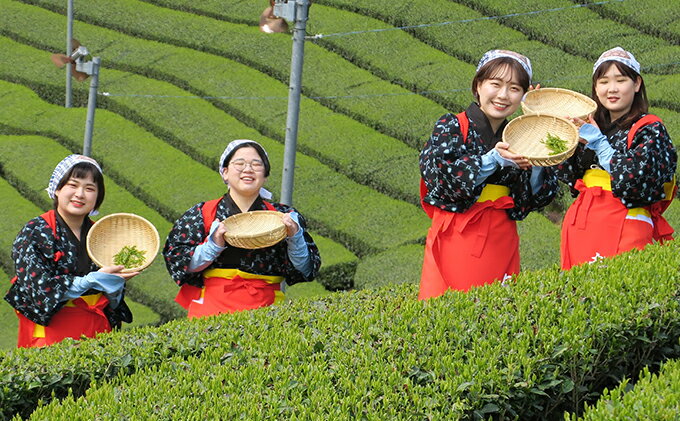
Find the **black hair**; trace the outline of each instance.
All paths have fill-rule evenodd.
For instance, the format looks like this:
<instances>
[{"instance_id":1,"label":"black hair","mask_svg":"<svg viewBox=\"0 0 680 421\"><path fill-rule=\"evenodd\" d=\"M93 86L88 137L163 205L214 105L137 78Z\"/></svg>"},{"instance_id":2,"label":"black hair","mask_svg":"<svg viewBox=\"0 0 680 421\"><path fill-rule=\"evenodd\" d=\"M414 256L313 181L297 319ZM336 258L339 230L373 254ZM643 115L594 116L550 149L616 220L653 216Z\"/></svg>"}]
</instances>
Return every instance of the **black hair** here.
<instances>
[{"instance_id":1,"label":"black hair","mask_svg":"<svg viewBox=\"0 0 680 421\"><path fill-rule=\"evenodd\" d=\"M227 167L236 151L244 147L251 147L255 149L258 153L264 165L264 176L268 177L270 173L270 163L267 155L265 151L262 146L257 143L253 142L247 142L239 145L234 148L225 158L221 165L222 169Z\"/></svg>"},{"instance_id":2,"label":"black hair","mask_svg":"<svg viewBox=\"0 0 680 421\"><path fill-rule=\"evenodd\" d=\"M72 167L62 178L58 184L56 190L60 190L71 178L75 178L82 179L87 177L88 175L92 175L94 181L98 188L96 201L95 203L94 210L98 210L104 199L105 195L105 189L103 175L95 165L87 162L79 162ZM55 194L54 203L54 208L58 208L58 198Z\"/></svg>"}]
</instances>

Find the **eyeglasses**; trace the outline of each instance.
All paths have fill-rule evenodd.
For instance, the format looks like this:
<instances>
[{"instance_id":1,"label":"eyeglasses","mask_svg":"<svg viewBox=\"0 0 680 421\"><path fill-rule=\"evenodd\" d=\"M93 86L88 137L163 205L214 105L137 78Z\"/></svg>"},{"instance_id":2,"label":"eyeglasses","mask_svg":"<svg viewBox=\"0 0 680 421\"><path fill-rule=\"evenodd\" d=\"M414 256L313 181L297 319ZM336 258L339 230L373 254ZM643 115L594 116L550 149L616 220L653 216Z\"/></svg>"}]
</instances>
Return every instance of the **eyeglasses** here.
<instances>
[{"instance_id":1,"label":"eyeglasses","mask_svg":"<svg viewBox=\"0 0 680 421\"><path fill-rule=\"evenodd\" d=\"M247 162L243 159L238 159L229 163L235 170L240 172L244 171L248 164L254 172L260 172L264 171L264 163L259 160L254 160Z\"/></svg>"}]
</instances>

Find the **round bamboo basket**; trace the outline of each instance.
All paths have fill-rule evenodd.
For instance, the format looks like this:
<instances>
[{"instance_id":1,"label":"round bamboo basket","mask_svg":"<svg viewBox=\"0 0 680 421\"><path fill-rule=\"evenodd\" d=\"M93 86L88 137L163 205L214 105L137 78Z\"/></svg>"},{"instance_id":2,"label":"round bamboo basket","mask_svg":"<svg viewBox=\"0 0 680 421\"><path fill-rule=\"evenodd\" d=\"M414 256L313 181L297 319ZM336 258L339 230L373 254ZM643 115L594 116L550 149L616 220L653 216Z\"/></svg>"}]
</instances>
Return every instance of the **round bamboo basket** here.
<instances>
[{"instance_id":1,"label":"round bamboo basket","mask_svg":"<svg viewBox=\"0 0 680 421\"><path fill-rule=\"evenodd\" d=\"M278 243L286 237L287 230L281 219L283 215L281 212L273 211L251 211L230 216L223 221L228 231L223 235L225 239L231 246L248 249L258 249L272 246Z\"/></svg>"},{"instance_id":2,"label":"round bamboo basket","mask_svg":"<svg viewBox=\"0 0 680 421\"><path fill-rule=\"evenodd\" d=\"M564 118L551 115L531 114L517 117L509 122L504 129L502 136L504 142L510 144L509 150L517 154L527 157L533 166L550 166L558 164L572 156L577 146L579 137L577 127L570 121ZM558 137L566 141L566 150L560 153L555 154L543 143L549 134Z\"/></svg>"},{"instance_id":3,"label":"round bamboo basket","mask_svg":"<svg viewBox=\"0 0 680 421\"><path fill-rule=\"evenodd\" d=\"M153 261L158 253L160 244L159 235L154 225L144 218L135 214L125 213L114 213L106 216L98 220L89 230L86 241L87 251L94 263L101 267L115 265L114 258L125 246L134 246L139 250L144 252L145 259L143 264L139 266L123 269L122 272L136 272L147 268Z\"/></svg>"},{"instance_id":4,"label":"round bamboo basket","mask_svg":"<svg viewBox=\"0 0 680 421\"><path fill-rule=\"evenodd\" d=\"M558 88L541 88L533 90L527 92L521 104L524 114L549 114L558 116L585 119L596 110L597 106L594 100L580 93L566 89Z\"/></svg>"}]
</instances>

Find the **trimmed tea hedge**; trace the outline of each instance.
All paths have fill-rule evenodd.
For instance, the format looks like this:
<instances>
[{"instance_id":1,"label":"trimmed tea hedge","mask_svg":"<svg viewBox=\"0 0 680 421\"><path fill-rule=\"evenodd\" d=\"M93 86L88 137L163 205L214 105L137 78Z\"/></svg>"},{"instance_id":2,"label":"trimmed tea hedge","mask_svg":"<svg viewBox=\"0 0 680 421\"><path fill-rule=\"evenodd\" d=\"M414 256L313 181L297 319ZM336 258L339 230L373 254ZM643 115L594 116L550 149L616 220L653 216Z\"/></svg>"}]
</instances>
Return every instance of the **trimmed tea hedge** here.
<instances>
[{"instance_id":1,"label":"trimmed tea hedge","mask_svg":"<svg viewBox=\"0 0 680 421\"><path fill-rule=\"evenodd\" d=\"M649 34L675 43L676 45L680 43L680 15L677 8L669 8L669 2L665 0L637 0L633 2L620 2L592 6L591 10L598 12L601 16L618 21L631 26L641 31ZM579 0L579 3L587 4L596 2L592 0ZM639 13L642 9L645 13Z\"/></svg>"},{"instance_id":2,"label":"trimmed tea hedge","mask_svg":"<svg viewBox=\"0 0 680 421\"><path fill-rule=\"evenodd\" d=\"M578 418L574 415L564 419L579 420L659 420L671 421L677 420L680 413L680 360L673 360L665 363L659 374L651 374L647 367L643 371L641 377L633 386L626 379L614 390L606 390L598 402L586 409L583 417Z\"/></svg>"},{"instance_id":3,"label":"trimmed tea hedge","mask_svg":"<svg viewBox=\"0 0 680 421\"><path fill-rule=\"evenodd\" d=\"M288 86L292 43L290 37L282 34L262 34L258 28L241 25L159 7L137 0L119 0L114 3L84 2L74 10L77 19L129 35L195 49L238 61L272 76ZM407 90L378 78L369 72L359 68L335 54L310 43L305 46L303 91L307 97L328 96L333 98L318 98L321 103L411 145L418 143L430 130L432 116L439 116L445 111L441 106L424 97L410 95L404 96ZM26 3L39 5L62 13L66 10L63 2L55 0L26 0ZM351 98L346 96L384 94L394 94L367 98Z\"/></svg>"},{"instance_id":4,"label":"trimmed tea hedge","mask_svg":"<svg viewBox=\"0 0 680 421\"><path fill-rule=\"evenodd\" d=\"M287 111L287 85L239 63L209 54L150 41L141 40L113 31L77 22L75 28L79 40L104 57L103 67L114 66L123 70L170 82L195 95L211 97L210 102L266 136L283 142ZM419 174L413 163L418 151L397 140L381 134L372 129L303 97L301 103L298 144L299 151L318 159L323 163L357 181L395 197L415 204L418 200L416 190L410 186L417 185ZM40 8L6 0L0 0L5 19L0 20L0 27L4 33L38 48L60 52L64 46L54 34L64 32L64 17ZM184 109L186 100L164 98L162 102L174 104L176 109ZM63 74L52 68L47 74L53 74L56 82ZM112 93L133 95L146 93L127 90ZM100 92L106 91L106 77L102 75ZM35 65L51 66L46 58ZM424 138L416 142L419 149Z\"/></svg>"},{"instance_id":5,"label":"trimmed tea hedge","mask_svg":"<svg viewBox=\"0 0 680 421\"><path fill-rule=\"evenodd\" d=\"M350 36L322 38L312 41L341 55L352 63L370 71L383 79L396 83L413 91L431 91L426 95L449 109L464 109L473 99L469 87L475 67L448 55L416 39L401 30ZM359 30L388 29L393 27L376 19L359 14L318 4L314 4L310 11L310 18L307 24L307 33L311 35L339 33ZM153 0L152 3L192 13L204 15L231 22L258 25L263 6L261 2L232 2L227 4L218 0L211 0L188 4L183 0Z\"/></svg>"},{"instance_id":6,"label":"trimmed tea hedge","mask_svg":"<svg viewBox=\"0 0 680 421\"><path fill-rule=\"evenodd\" d=\"M19 411L28 416L40 399L68 397L35 410L34 419L61 418L78 414L96 414L105 419L125 417L190 418L232 418L414 419L496 418L545 419L580 410L584 402L593 402L603 389L649 365L680 356L679 288L680 244L672 242L667 246L656 246L564 272L549 270L521 274L506 287L498 283L466 293L453 292L427 302L416 301L416 288L409 284L359 292L339 293L317 301L299 301L287 305L196 320L174 321L158 328L139 329L125 335L109 334L73 346L69 341L44 350L17 350L7 354L0 364L0 378L6 415Z\"/></svg>"},{"instance_id":7,"label":"trimmed tea hedge","mask_svg":"<svg viewBox=\"0 0 680 421\"><path fill-rule=\"evenodd\" d=\"M97 115L95 133L96 143L93 147L93 156L106 166L111 177L164 216L173 221L183 212L195 203L224 194L224 187L216 170L201 165L118 116L101 109ZM363 252L389 247L421 236L426 218L418 208L383 196L361 185L350 191L338 190L336 199L356 204L356 208L340 209L327 206L325 192L316 191L310 186L299 186L299 190L309 189L310 193L302 195L310 206L299 206L312 223L321 220L324 225L316 224L312 228L322 228L347 244ZM85 110L77 109L69 110L39 101L33 93L22 87L4 82L0 83L6 94L0 99L0 119L15 128L28 127L48 133L71 149L79 150L81 141L75 139L84 118ZM334 186L341 185L337 177L320 173L317 186L326 181L326 191L335 191ZM314 169L320 171L324 167L310 167L303 156L298 159L301 172ZM394 209L390 218L378 217L380 209ZM273 167L277 167L281 154L276 154L272 157ZM403 220L404 224L395 224L391 219ZM172 171L168 170L167 162L173 162ZM318 207L325 207L324 212L314 212ZM375 211L367 212L372 207Z\"/></svg>"},{"instance_id":8,"label":"trimmed tea hedge","mask_svg":"<svg viewBox=\"0 0 680 421\"><path fill-rule=\"evenodd\" d=\"M595 61L602 52L619 45L625 48L634 50L638 61L647 64L676 62L680 52L680 46L674 45L664 39L644 34L629 26L603 18L588 8L582 7L551 12L513 17L504 19L507 24L521 31L531 38ZM574 7L574 2L567 0L461 0L460 2L489 15L499 15L557 8ZM671 74L677 70L677 65L650 69L650 73ZM645 6L636 3L637 8Z\"/></svg>"},{"instance_id":9,"label":"trimmed tea hedge","mask_svg":"<svg viewBox=\"0 0 680 421\"><path fill-rule=\"evenodd\" d=\"M365 14L396 26L413 25L473 19L474 21L441 26L407 30L420 40L448 54L466 61L475 66L486 51L498 48L514 50L527 55L535 66L534 80L541 81L548 79L559 82L563 86L580 91L587 88L589 78L583 78L578 75L588 75L592 63L582 58L570 55L559 49L531 40L519 31L504 26L497 20L484 19L485 15L466 6L447 0L420 0L416 2L381 0L366 0L359 2L350 0L319 0L319 3Z\"/></svg>"},{"instance_id":10,"label":"trimmed tea hedge","mask_svg":"<svg viewBox=\"0 0 680 421\"><path fill-rule=\"evenodd\" d=\"M408 30L417 38L451 55L462 58L475 65L485 51L495 48L511 49L526 54L532 61L534 68L534 80L545 86L558 86L586 93L590 93L590 76L594 60L601 51L584 56L589 57L593 54L595 58L586 59L571 54L581 55L580 52L566 52L559 48L533 41L522 33L502 25L500 20L484 20L485 15L448 0L421 0L417 2L405 2L386 0L367 0L360 2L344 0L319 0L319 2L348 10L358 11L394 25L412 25L470 19L480 19L475 21L421 29ZM655 87L651 80L664 80L664 78L652 78L648 75L646 81L652 104L680 111L680 100L677 87L671 90ZM644 56L643 71L655 73L655 64L676 63L675 58L660 53L649 57ZM559 21L560 13L545 13L543 19L551 18ZM667 5L662 8L667 15L673 15L673 8ZM467 40L474 39L475 43L467 42L451 42L451 40ZM646 49L642 44L638 47L631 45L630 48L637 53L637 48ZM545 30L553 32L552 25L547 24ZM470 1L470 6L481 7L478 3ZM527 20L537 19L538 15L523 18ZM352 36L361 38L369 36L365 34ZM657 38L658 44L666 44L663 40ZM676 75L665 75L665 76L676 80ZM547 6L541 6L535 10L545 10ZM663 66L664 72L668 73L668 66ZM490 15L498 15L495 10ZM618 3L611 7L620 7ZM466 84L460 88L468 88Z\"/></svg>"},{"instance_id":11,"label":"trimmed tea hedge","mask_svg":"<svg viewBox=\"0 0 680 421\"><path fill-rule=\"evenodd\" d=\"M4 303L0 303L0 351L14 347L17 345L17 339L16 334L18 326L18 320L12 307ZM2 270L0 270L0 290L4 296L10 285L9 281L10 277Z\"/></svg>"}]
</instances>

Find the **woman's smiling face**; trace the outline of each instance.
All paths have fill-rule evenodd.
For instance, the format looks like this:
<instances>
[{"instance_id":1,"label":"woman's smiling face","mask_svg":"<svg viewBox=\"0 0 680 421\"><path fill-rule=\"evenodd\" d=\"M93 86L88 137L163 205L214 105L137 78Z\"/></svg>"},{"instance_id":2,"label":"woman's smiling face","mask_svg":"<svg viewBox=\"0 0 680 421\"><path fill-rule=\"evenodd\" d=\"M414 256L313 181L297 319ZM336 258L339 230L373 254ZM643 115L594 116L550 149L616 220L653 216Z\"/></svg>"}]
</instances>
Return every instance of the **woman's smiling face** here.
<instances>
[{"instance_id":1,"label":"woman's smiling face","mask_svg":"<svg viewBox=\"0 0 680 421\"><path fill-rule=\"evenodd\" d=\"M93 210L96 204L98 192L98 187L91 173L83 178L78 178L72 177L59 189L55 192L58 202L57 211L64 217L85 217Z\"/></svg>"},{"instance_id":2,"label":"woman's smiling face","mask_svg":"<svg viewBox=\"0 0 680 421\"><path fill-rule=\"evenodd\" d=\"M259 194L260 189L266 181L265 170L261 157L255 148L247 146L239 148L235 151L228 164L222 171L223 180L229 185L229 189L242 196L251 196ZM243 168L239 168L242 164Z\"/></svg>"},{"instance_id":3,"label":"woman's smiling face","mask_svg":"<svg viewBox=\"0 0 680 421\"><path fill-rule=\"evenodd\" d=\"M504 66L492 77L481 81L477 87L477 93L480 109L484 112L495 131L505 119L514 113L518 108L525 92L513 70L508 66Z\"/></svg>"},{"instance_id":4,"label":"woman's smiling face","mask_svg":"<svg viewBox=\"0 0 680 421\"><path fill-rule=\"evenodd\" d=\"M622 74L615 64L611 63L605 73L595 81L595 91L599 102L610 112L610 120L614 121L625 115L630 111L635 95L639 91L641 84L641 80L639 77L634 80L627 76Z\"/></svg>"}]
</instances>

